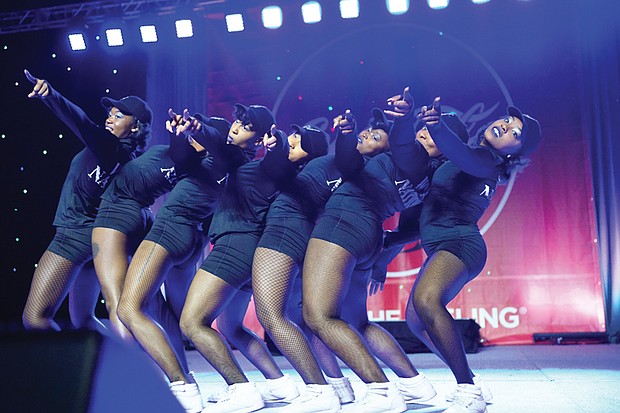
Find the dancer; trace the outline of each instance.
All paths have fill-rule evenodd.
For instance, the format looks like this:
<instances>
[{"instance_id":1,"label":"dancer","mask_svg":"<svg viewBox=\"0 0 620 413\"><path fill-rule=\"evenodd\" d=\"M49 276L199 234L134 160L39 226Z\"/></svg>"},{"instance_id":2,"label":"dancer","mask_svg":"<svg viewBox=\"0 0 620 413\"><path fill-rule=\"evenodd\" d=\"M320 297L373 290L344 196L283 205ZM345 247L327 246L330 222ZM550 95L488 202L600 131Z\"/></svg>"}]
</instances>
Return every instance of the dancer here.
<instances>
[{"instance_id":1,"label":"dancer","mask_svg":"<svg viewBox=\"0 0 620 413\"><path fill-rule=\"evenodd\" d=\"M119 106L107 105L109 98L103 98L102 103L108 112L104 127L100 127L91 121L82 109L62 96L46 80L33 77L26 69L25 76L34 86L28 97L39 99L75 133L85 146L73 159L64 183L53 224L56 229L56 234L39 261L34 275L22 318L24 326L28 329L47 330L60 330L60 326L53 319L59 307L71 288L82 266L92 259L91 235L101 196L113 174L143 150L150 133L152 113L146 102L135 96L128 96L116 101Z\"/></svg>"},{"instance_id":2,"label":"dancer","mask_svg":"<svg viewBox=\"0 0 620 413\"><path fill-rule=\"evenodd\" d=\"M395 383L390 383L371 353L360 333L344 321L342 306L350 285L356 285L351 278L365 273L360 284L365 291L369 269L381 247L383 221L396 212L420 202L429 187L428 177L433 166L425 149L420 146L410 162L412 168L407 175L395 167L387 150L390 146L387 131L369 132L361 137L358 144L360 156L349 164L340 166L344 176L350 176L330 198L312 234L305 257L303 271L303 317L315 334L368 385L365 397L357 402L355 408L365 412L406 410L405 401ZM378 147L384 152L369 158L361 157L366 154L365 147L376 151ZM357 142L337 141L337 150L352 146ZM413 369L412 376L426 382L425 378ZM328 290L319 287L328 283L333 287ZM421 389L433 388L426 383ZM347 167L351 172L345 174Z\"/></svg>"},{"instance_id":3,"label":"dancer","mask_svg":"<svg viewBox=\"0 0 620 413\"><path fill-rule=\"evenodd\" d=\"M265 107L237 105L239 117L248 117L255 132L230 136L229 140L243 148L241 141L251 147L260 142L260 133L271 132L263 141L268 150L265 157L229 169L230 173L223 198L214 215L210 233L213 248L197 273L191 287L181 318L181 327L185 334L207 360L222 375L228 386L228 396L204 410L211 412L250 412L264 407L264 400L254 383L249 381L239 366L226 342L211 325L242 287L251 285L253 255L264 228L267 211L277 194L278 184L302 167L315 154L303 150L315 145L314 141L300 144L299 137L293 134L287 137L273 126L264 124L270 114ZM299 394L296 386L288 376L284 376L279 368L267 377L276 398L270 401L290 401Z\"/></svg>"},{"instance_id":4,"label":"dancer","mask_svg":"<svg viewBox=\"0 0 620 413\"><path fill-rule=\"evenodd\" d=\"M214 158L206 149L208 139L223 139L228 133L229 122L221 118L205 118L200 123L185 110L182 116L169 110L170 119L166 123L167 130L174 135L171 139L187 139L193 147L172 155L175 164L188 165L180 158L187 156L194 161L194 167L187 170L187 176L178 181L157 213L153 226L140 244L129 265L117 310L119 319L167 376L172 392L187 412L200 412L203 407L202 398L194 377L184 368L182 350L175 350L167 331L162 328L160 319L146 308L167 278L194 272L196 263L202 255L207 240L204 228L208 223L223 190L225 173L218 169ZM172 304L180 307L182 302ZM185 282L182 276L180 283Z\"/></svg>"},{"instance_id":5,"label":"dancer","mask_svg":"<svg viewBox=\"0 0 620 413\"><path fill-rule=\"evenodd\" d=\"M421 239L427 258L413 286L407 308L407 324L416 335L448 365L458 382L453 403L445 413L482 413L487 411L480 384L476 382L468 364L461 337L446 306L483 268L486 260L486 247L477 223L488 206L497 184L505 182L510 176L523 168L530 161L525 158L536 149L541 137L540 125L536 120L512 106L508 106L506 115L483 128L465 144L447 127L440 108L440 98L436 98L430 107L423 107L418 117L425 123L437 146L449 160L436 170L430 192L422 207L420 222Z\"/></svg>"}]
</instances>

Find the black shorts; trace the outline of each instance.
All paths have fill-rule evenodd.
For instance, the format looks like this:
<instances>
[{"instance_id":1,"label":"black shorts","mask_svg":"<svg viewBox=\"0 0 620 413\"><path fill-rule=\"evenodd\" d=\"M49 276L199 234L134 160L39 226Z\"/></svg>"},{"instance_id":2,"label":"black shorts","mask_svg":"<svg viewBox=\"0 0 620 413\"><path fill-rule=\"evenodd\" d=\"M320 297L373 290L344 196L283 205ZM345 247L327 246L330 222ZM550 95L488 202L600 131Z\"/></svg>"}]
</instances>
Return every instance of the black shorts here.
<instances>
[{"instance_id":1,"label":"black shorts","mask_svg":"<svg viewBox=\"0 0 620 413\"><path fill-rule=\"evenodd\" d=\"M383 233L382 223L370 217L361 215L353 211L338 209L333 208L325 211L317 223L312 233L311 237L321 239L338 245L344 248L354 256L357 260L357 266L362 266L366 264L371 265L374 260L381 250Z\"/></svg>"},{"instance_id":2,"label":"black shorts","mask_svg":"<svg viewBox=\"0 0 620 413\"><path fill-rule=\"evenodd\" d=\"M194 225L180 223L163 219L156 219L151 229L143 239L151 241L165 248L171 256L175 264L181 263L196 255L196 251L204 249L207 242L207 237L205 233Z\"/></svg>"},{"instance_id":3,"label":"black shorts","mask_svg":"<svg viewBox=\"0 0 620 413\"><path fill-rule=\"evenodd\" d=\"M47 250L65 258L75 264L83 264L92 259L92 246L91 242L92 230L92 226L82 228L74 228L56 227L56 233L54 237L47 248Z\"/></svg>"},{"instance_id":4,"label":"black shorts","mask_svg":"<svg viewBox=\"0 0 620 413\"><path fill-rule=\"evenodd\" d=\"M200 268L220 278L232 286L240 289L251 281L253 257L259 241L259 235L251 233L250 234L240 233L231 233L223 236L217 239L207 257Z\"/></svg>"},{"instance_id":5,"label":"black shorts","mask_svg":"<svg viewBox=\"0 0 620 413\"><path fill-rule=\"evenodd\" d=\"M478 275L482 270L486 262L487 256L487 252L486 245L482 236L478 233L460 237L449 240L445 240L432 242L424 242L423 246L426 253L429 257L434 253L441 250L447 251L453 254L463 262L468 270L470 275L470 279Z\"/></svg>"},{"instance_id":6,"label":"black shorts","mask_svg":"<svg viewBox=\"0 0 620 413\"><path fill-rule=\"evenodd\" d=\"M301 268L310 236L314 227L314 223L303 219L289 218L281 217L276 222L268 223L264 231L258 244L258 247L266 248L280 252L292 258Z\"/></svg>"},{"instance_id":7,"label":"black shorts","mask_svg":"<svg viewBox=\"0 0 620 413\"><path fill-rule=\"evenodd\" d=\"M135 202L130 200L117 199L113 203L112 201L102 200L95 220L94 227L107 228L116 230L126 235L128 240L129 253L133 253L152 226L154 221L154 217L150 208L144 208Z\"/></svg>"}]
</instances>

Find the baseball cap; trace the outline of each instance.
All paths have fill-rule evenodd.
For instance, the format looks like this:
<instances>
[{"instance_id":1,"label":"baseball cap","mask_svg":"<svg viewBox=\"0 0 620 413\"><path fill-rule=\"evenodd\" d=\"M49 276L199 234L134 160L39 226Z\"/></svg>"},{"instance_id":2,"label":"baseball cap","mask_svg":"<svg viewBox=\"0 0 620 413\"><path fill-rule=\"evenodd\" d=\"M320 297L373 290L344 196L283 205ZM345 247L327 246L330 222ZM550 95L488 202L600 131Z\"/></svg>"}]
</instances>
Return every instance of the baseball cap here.
<instances>
[{"instance_id":1,"label":"baseball cap","mask_svg":"<svg viewBox=\"0 0 620 413\"><path fill-rule=\"evenodd\" d=\"M270 110L264 106L258 105L253 105L247 106L235 102L234 107L242 112L246 112L253 128L259 137L261 137L270 130L271 126L276 123L275 118Z\"/></svg>"},{"instance_id":2,"label":"baseball cap","mask_svg":"<svg viewBox=\"0 0 620 413\"><path fill-rule=\"evenodd\" d=\"M301 138L301 146L304 151L308 153L310 159L312 159L327 154L327 137L325 132L313 126L309 125L300 126L296 124L291 125L291 127L295 132L300 134Z\"/></svg>"},{"instance_id":3,"label":"baseball cap","mask_svg":"<svg viewBox=\"0 0 620 413\"><path fill-rule=\"evenodd\" d=\"M518 154L521 156L526 156L533 152L537 147L541 138L541 131L539 122L535 119L526 114L524 114L517 108L513 106L507 106L507 113L512 116L516 117L522 121L523 125L521 136L521 141L522 147Z\"/></svg>"},{"instance_id":4,"label":"baseball cap","mask_svg":"<svg viewBox=\"0 0 620 413\"><path fill-rule=\"evenodd\" d=\"M369 127L373 129L381 129L385 131L388 135L393 122L388 120L386 116L383 111L379 108L373 108L371 111L371 117L369 121Z\"/></svg>"},{"instance_id":5,"label":"baseball cap","mask_svg":"<svg viewBox=\"0 0 620 413\"><path fill-rule=\"evenodd\" d=\"M143 123L151 124L152 120L152 112L147 103L137 96L130 95L124 97L119 100L115 100L107 97L101 98L101 104L107 109L114 107L118 108L124 114L133 116Z\"/></svg>"}]
</instances>

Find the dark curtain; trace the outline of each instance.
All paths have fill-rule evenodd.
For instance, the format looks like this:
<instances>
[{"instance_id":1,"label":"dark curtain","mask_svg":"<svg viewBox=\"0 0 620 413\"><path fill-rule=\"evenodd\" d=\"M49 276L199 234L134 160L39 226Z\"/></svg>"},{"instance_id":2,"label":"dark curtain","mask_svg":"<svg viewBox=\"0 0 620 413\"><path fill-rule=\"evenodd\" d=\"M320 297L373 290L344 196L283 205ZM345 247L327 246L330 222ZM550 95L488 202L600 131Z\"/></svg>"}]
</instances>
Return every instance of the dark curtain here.
<instances>
[{"instance_id":1,"label":"dark curtain","mask_svg":"<svg viewBox=\"0 0 620 413\"><path fill-rule=\"evenodd\" d=\"M612 0L603 2L580 1L580 7L583 61L584 96L582 101L583 107L585 133L590 143L595 207L597 218L598 239L600 258L600 267L604 298L608 333L613 342L620 342L620 139L620 24L618 20L620 9L618 2Z\"/></svg>"}]
</instances>

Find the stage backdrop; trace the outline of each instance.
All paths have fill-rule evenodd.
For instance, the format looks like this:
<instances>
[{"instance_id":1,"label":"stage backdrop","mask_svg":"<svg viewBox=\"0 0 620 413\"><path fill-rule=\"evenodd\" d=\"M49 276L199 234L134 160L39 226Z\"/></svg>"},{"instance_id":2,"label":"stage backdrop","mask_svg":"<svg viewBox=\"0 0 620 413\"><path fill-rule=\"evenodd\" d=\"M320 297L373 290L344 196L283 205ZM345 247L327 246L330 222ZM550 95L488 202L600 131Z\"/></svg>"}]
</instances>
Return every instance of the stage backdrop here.
<instances>
[{"instance_id":1,"label":"stage backdrop","mask_svg":"<svg viewBox=\"0 0 620 413\"><path fill-rule=\"evenodd\" d=\"M314 26L287 21L286 16L298 13L295 7L284 9L285 26L277 31L259 30L233 34L217 31L210 33L205 44L205 77L195 80L197 86L207 85L206 111L211 115L230 116L232 102L264 104L274 110L280 128L289 131L292 123L313 124L330 132L331 119L350 107L363 128L372 107L386 108L384 100L410 86L418 106L430 103L435 96L441 96L444 110L457 112L472 133L486 123L505 114L506 105L515 105L540 120L544 139L529 168L506 185L499 187L486 214L479 223L488 247L488 261L483 271L448 306L455 318L473 318L481 327L481 336L486 344L532 343L534 332L599 332L605 330L604 308L598 264L592 186L587 141L580 112L581 59L574 22L579 18L575 8L550 9L548 4L514 1L475 6L458 2L439 12L420 7L404 17L388 16L380 1L371 10L363 8L358 21L326 20ZM385 291L369 300L370 320L391 321L403 320L409 292L425 256L422 251L409 244L390 265ZM255 330L262 332L250 309L246 320ZM396 217L386 222L385 228L393 228ZM508 17L516 24L497 25ZM160 77L151 81L167 84ZM215 23L222 16L210 16Z\"/></svg>"}]
</instances>

